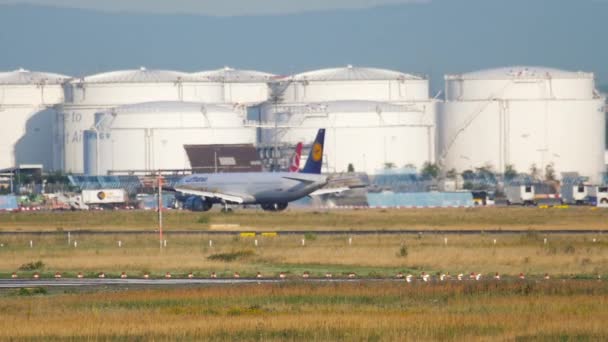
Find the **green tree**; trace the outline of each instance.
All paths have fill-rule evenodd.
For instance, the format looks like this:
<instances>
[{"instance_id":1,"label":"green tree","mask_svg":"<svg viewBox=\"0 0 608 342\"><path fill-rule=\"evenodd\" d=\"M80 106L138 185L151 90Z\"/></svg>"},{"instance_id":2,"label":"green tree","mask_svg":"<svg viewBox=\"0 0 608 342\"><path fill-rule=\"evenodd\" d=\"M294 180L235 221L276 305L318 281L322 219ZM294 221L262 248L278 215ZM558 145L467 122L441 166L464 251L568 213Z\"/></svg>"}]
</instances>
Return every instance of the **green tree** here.
<instances>
[{"instance_id":1,"label":"green tree","mask_svg":"<svg viewBox=\"0 0 608 342\"><path fill-rule=\"evenodd\" d=\"M446 178L450 179L454 179L456 178L458 174L456 170L454 169L450 169L446 174Z\"/></svg>"},{"instance_id":2,"label":"green tree","mask_svg":"<svg viewBox=\"0 0 608 342\"><path fill-rule=\"evenodd\" d=\"M539 178L540 171L536 164L535 163L530 166L530 171L529 169L530 175L535 180Z\"/></svg>"},{"instance_id":3,"label":"green tree","mask_svg":"<svg viewBox=\"0 0 608 342\"><path fill-rule=\"evenodd\" d=\"M510 164L509 164L505 166L504 177L506 180L512 180L518 176L518 172L515 170L514 165Z\"/></svg>"},{"instance_id":4,"label":"green tree","mask_svg":"<svg viewBox=\"0 0 608 342\"><path fill-rule=\"evenodd\" d=\"M436 164L428 162L425 162L423 166L421 171L421 175L426 178L433 178L433 179L438 177L440 170L439 166Z\"/></svg>"},{"instance_id":5,"label":"green tree","mask_svg":"<svg viewBox=\"0 0 608 342\"><path fill-rule=\"evenodd\" d=\"M546 165L545 170L545 180L548 181L553 181L556 179L555 174L554 164L553 163L549 163L551 164Z\"/></svg>"},{"instance_id":6,"label":"green tree","mask_svg":"<svg viewBox=\"0 0 608 342\"><path fill-rule=\"evenodd\" d=\"M384 163L384 168L388 170L393 169L396 167L395 163L391 162L388 162Z\"/></svg>"}]
</instances>

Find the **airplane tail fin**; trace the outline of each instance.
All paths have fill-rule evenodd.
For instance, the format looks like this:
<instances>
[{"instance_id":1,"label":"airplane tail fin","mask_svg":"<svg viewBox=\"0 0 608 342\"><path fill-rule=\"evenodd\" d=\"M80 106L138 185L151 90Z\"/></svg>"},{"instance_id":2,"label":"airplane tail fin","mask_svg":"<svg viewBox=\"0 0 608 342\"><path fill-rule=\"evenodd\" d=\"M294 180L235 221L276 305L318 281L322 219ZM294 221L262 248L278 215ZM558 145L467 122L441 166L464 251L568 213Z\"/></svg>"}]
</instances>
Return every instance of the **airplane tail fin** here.
<instances>
[{"instance_id":1,"label":"airplane tail fin","mask_svg":"<svg viewBox=\"0 0 608 342\"><path fill-rule=\"evenodd\" d=\"M303 170L300 172L311 174L320 174L321 172L324 151L324 147L325 129L319 129L315 140L313 144L309 155Z\"/></svg>"},{"instance_id":2,"label":"airplane tail fin","mask_svg":"<svg viewBox=\"0 0 608 342\"><path fill-rule=\"evenodd\" d=\"M289 172L298 172L300 167L301 154L303 145L302 142L299 142L296 147L295 153L292 157L289 169Z\"/></svg>"}]
</instances>

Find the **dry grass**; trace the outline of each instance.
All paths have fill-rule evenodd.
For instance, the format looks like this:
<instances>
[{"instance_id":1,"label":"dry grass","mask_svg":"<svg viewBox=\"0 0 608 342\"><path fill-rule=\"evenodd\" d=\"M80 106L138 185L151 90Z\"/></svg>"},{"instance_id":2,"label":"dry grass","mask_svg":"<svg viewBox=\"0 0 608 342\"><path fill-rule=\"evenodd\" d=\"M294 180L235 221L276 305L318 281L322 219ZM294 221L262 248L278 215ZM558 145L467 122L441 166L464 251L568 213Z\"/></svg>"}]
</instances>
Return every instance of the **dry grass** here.
<instances>
[{"instance_id":1,"label":"dry grass","mask_svg":"<svg viewBox=\"0 0 608 342\"><path fill-rule=\"evenodd\" d=\"M25 339L54 340L64 339L127 340L253 340L274 341L297 340L317 341L338 340L486 340L537 339L550 341L571 339L580 340L605 340L608 336L608 309L608 287L606 283L575 281L574 282L516 283L454 283L447 285L408 285L401 283L315 285L311 284L257 285L184 289L136 290L109 292L62 294L23 297L11 292L0 297L0 339Z\"/></svg>"},{"instance_id":2,"label":"dry grass","mask_svg":"<svg viewBox=\"0 0 608 342\"><path fill-rule=\"evenodd\" d=\"M237 224L243 230L251 229L262 230L302 229L309 230L342 229L347 230L370 229L410 229L414 230L453 229L565 229L608 229L608 210L588 207L574 207L566 209L547 208L497 207L495 208L383 210L379 209L340 211L289 211L281 213L271 213L255 210L238 210L231 214L223 214L217 211L202 214L189 212L169 212L165 214L165 226L169 229L185 229L200 230L208 229L210 225ZM13 214L0 214L0 230L52 230L102 229L106 230L121 229L155 229L157 225L157 213L144 211L128 212L116 212L106 211L100 212L21 213Z\"/></svg>"},{"instance_id":3,"label":"dry grass","mask_svg":"<svg viewBox=\"0 0 608 342\"><path fill-rule=\"evenodd\" d=\"M227 276L238 270L243 276L252 276L259 271L268 276L275 276L282 271L290 272L291 276L299 275L306 270L319 277L328 271L338 275L352 271L361 276L376 276L391 277L397 272L449 272L453 274L473 272L510 274L515 275L521 272L538 275L549 273L554 276L587 275L608 275L608 239L603 235L550 235L544 244L545 236L539 233L523 233L514 235L449 235L447 247L442 235L352 236L352 245L348 244L349 235L338 236L308 235L305 246L300 245L303 236L258 237L258 246L254 246L254 238L204 235L167 235L168 246L160 252L157 237L153 235L99 235L71 234L72 241L78 241L78 248L68 245L67 234L47 236L0 236L0 243L5 244L0 249L0 275L6 277L22 265L40 260L44 263L47 275L56 271L72 273L83 272L90 274L103 271L114 276L124 271L133 276L139 276L148 271L158 276L168 271L175 274L193 272L198 276L207 277L211 271ZM208 257L222 254L239 256L234 259ZM402 245L407 251L407 257L401 254ZM29 247L29 240L34 242L34 248ZM209 239L213 239L213 247L209 247ZM32 272L20 272L24 277ZM118 241L122 241L122 247L118 248Z\"/></svg>"}]
</instances>

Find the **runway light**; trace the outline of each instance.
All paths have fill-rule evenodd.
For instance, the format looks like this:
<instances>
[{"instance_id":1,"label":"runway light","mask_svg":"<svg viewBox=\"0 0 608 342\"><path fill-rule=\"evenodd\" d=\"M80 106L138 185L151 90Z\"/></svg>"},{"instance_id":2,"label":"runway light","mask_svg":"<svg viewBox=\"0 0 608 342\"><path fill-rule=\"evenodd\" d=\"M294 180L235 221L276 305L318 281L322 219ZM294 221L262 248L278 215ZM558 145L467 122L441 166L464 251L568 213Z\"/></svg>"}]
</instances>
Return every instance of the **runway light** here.
<instances>
[{"instance_id":1,"label":"runway light","mask_svg":"<svg viewBox=\"0 0 608 342\"><path fill-rule=\"evenodd\" d=\"M523 272L519 274L519 279L523 279L521 280L525 279L525 276Z\"/></svg>"},{"instance_id":2,"label":"runway light","mask_svg":"<svg viewBox=\"0 0 608 342\"><path fill-rule=\"evenodd\" d=\"M102 272L98 274L98 278L105 278L106 277L104 272Z\"/></svg>"},{"instance_id":3,"label":"runway light","mask_svg":"<svg viewBox=\"0 0 608 342\"><path fill-rule=\"evenodd\" d=\"M471 272L469 276L470 281L471 280L473 280L477 277L476 276L475 272Z\"/></svg>"},{"instance_id":4,"label":"runway light","mask_svg":"<svg viewBox=\"0 0 608 342\"><path fill-rule=\"evenodd\" d=\"M306 271L302 274L302 278L309 278L309 273L310 272Z\"/></svg>"},{"instance_id":5,"label":"runway light","mask_svg":"<svg viewBox=\"0 0 608 342\"><path fill-rule=\"evenodd\" d=\"M411 283L412 281L413 276L410 274L409 273L406 277L406 281L407 283Z\"/></svg>"},{"instance_id":6,"label":"runway light","mask_svg":"<svg viewBox=\"0 0 608 342\"><path fill-rule=\"evenodd\" d=\"M144 279L148 279L149 278L149 274L147 272L145 273L144 273L143 277Z\"/></svg>"},{"instance_id":7,"label":"runway light","mask_svg":"<svg viewBox=\"0 0 608 342\"><path fill-rule=\"evenodd\" d=\"M351 279L357 278L356 277L356 273L352 272L350 273L349 273L347 277Z\"/></svg>"},{"instance_id":8,"label":"runway light","mask_svg":"<svg viewBox=\"0 0 608 342\"><path fill-rule=\"evenodd\" d=\"M240 278L240 274L238 272L234 272L234 273L233 277L236 278Z\"/></svg>"},{"instance_id":9,"label":"runway light","mask_svg":"<svg viewBox=\"0 0 608 342\"><path fill-rule=\"evenodd\" d=\"M424 282L428 282L430 278L428 274L425 273L427 272L422 272L421 274L421 278Z\"/></svg>"},{"instance_id":10,"label":"runway light","mask_svg":"<svg viewBox=\"0 0 608 342\"><path fill-rule=\"evenodd\" d=\"M483 274L480 273L476 274L475 280L477 281L481 280L482 276L482 275Z\"/></svg>"},{"instance_id":11,"label":"runway light","mask_svg":"<svg viewBox=\"0 0 608 342\"><path fill-rule=\"evenodd\" d=\"M256 277L257 278L262 278L262 274L259 272L257 272Z\"/></svg>"},{"instance_id":12,"label":"runway light","mask_svg":"<svg viewBox=\"0 0 608 342\"><path fill-rule=\"evenodd\" d=\"M187 277L190 279L194 278L193 277L193 274L194 273L190 272Z\"/></svg>"},{"instance_id":13,"label":"runway light","mask_svg":"<svg viewBox=\"0 0 608 342\"><path fill-rule=\"evenodd\" d=\"M280 280L281 279L285 279L286 278L286 274L283 272L282 271L279 275Z\"/></svg>"},{"instance_id":14,"label":"runway light","mask_svg":"<svg viewBox=\"0 0 608 342\"><path fill-rule=\"evenodd\" d=\"M84 277L82 273L83 272L79 272L78 271L77 278L82 279Z\"/></svg>"},{"instance_id":15,"label":"runway light","mask_svg":"<svg viewBox=\"0 0 608 342\"><path fill-rule=\"evenodd\" d=\"M332 278L333 276L333 274L328 272L328 273L325 274L325 277L328 278Z\"/></svg>"},{"instance_id":16,"label":"runway light","mask_svg":"<svg viewBox=\"0 0 608 342\"><path fill-rule=\"evenodd\" d=\"M398 272L400 273L397 273L396 278L399 279L403 279L404 277L403 273L402 272Z\"/></svg>"},{"instance_id":17,"label":"runway light","mask_svg":"<svg viewBox=\"0 0 608 342\"><path fill-rule=\"evenodd\" d=\"M462 281L464 275L461 273L459 275L458 273L457 279L458 281Z\"/></svg>"},{"instance_id":18,"label":"runway light","mask_svg":"<svg viewBox=\"0 0 608 342\"><path fill-rule=\"evenodd\" d=\"M166 272L165 277L166 279L170 279L172 277L170 273L171 272Z\"/></svg>"},{"instance_id":19,"label":"runway light","mask_svg":"<svg viewBox=\"0 0 608 342\"><path fill-rule=\"evenodd\" d=\"M39 273L37 272L33 274L33 278L35 279L39 279L40 277Z\"/></svg>"},{"instance_id":20,"label":"runway light","mask_svg":"<svg viewBox=\"0 0 608 342\"><path fill-rule=\"evenodd\" d=\"M217 278L216 272L211 272L210 277L211 278L215 279L216 278Z\"/></svg>"},{"instance_id":21,"label":"runway light","mask_svg":"<svg viewBox=\"0 0 608 342\"><path fill-rule=\"evenodd\" d=\"M494 276L495 281L496 280L500 280L500 276L498 272L496 272Z\"/></svg>"},{"instance_id":22,"label":"runway light","mask_svg":"<svg viewBox=\"0 0 608 342\"><path fill-rule=\"evenodd\" d=\"M545 280L549 280L550 278L549 274L547 273L545 273L544 278Z\"/></svg>"},{"instance_id":23,"label":"runway light","mask_svg":"<svg viewBox=\"0 0 608 342\"><path fill-rule=\"evenodd\" d=\"M120 276L121 279L126 279L127 278L127 274L124 272L122 272Z\"/></svg>"},{"instance_id":24,"label":"runway light","mask_svg":"<svg viewBox=\"0 0 608 342\"><path fill-rule=\"evenodd\" d=\"M441 274L440 277L440 281L445 281L446 279L446 275L445 274Z\"/></svg>"},{"instance_id":25,"label":"runway light","mask_svg":"<svg viewBox=\"0 0 608 342\"><path fill-rule=\"evenodd\" d=\"M58 279L62 277L61 273L60 272L56 272L54 276L54 278Z\"/></svg>"},{"instance_id":26,"label":"runway light","mask_svg":"<svg viewBox=\"0 0 608 342\"><path fill-rule=\"evenodd\" d=\"M11 278L17 278L17 275L14 271L11 276Z\"/></svg>"}]
</instances>

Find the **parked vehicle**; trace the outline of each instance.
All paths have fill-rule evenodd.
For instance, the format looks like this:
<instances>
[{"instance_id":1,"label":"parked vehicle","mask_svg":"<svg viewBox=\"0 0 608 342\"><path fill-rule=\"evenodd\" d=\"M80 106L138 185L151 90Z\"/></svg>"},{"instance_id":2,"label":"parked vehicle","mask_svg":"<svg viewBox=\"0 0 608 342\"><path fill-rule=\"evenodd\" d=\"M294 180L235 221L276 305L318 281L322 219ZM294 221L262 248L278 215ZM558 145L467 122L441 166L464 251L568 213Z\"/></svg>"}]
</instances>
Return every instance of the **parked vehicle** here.
<instances>
[{"instance_id":1,"label":"parked vehicle","mask_svg":"<svg viewBox=\"0 0 608 342\"><path fill-rule=\"evenodd\" d=\"M506 196L508 205L525 205L523 206L532 205L536 205L535 196L535 190L533 185L507 185L504 191Z\"/></svg>"}]
</instances>

